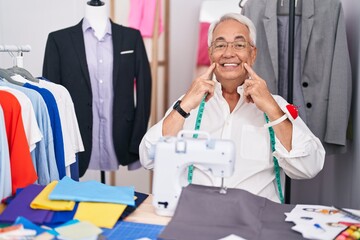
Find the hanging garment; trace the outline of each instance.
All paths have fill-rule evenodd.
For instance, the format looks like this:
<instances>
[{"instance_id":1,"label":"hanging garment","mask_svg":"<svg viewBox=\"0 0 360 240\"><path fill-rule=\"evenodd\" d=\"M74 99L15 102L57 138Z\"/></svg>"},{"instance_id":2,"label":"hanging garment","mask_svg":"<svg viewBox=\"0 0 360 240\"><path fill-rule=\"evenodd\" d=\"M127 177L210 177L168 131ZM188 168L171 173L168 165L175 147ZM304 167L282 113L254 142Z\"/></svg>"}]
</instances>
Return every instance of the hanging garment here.
<instances>
[{"instance_id":1,"label":"hanging garment","mask_svg":"<svg viewBox=\"0 0 360 240\"><path fill-rule=\"evenodd\" d=\"M10 164L9 147L6 134L6 131L4 115L1 105L0 106L0 201L5 198L11 196L11 173Z\"/></svg>"},{"instance_id":2,"label":"hanging garment","mask_svg":"<svg viewBox=\"0 0 360 240\"><path fill-rule=\"evenodd\" d=\"M150 68L144 44L140 32L136 30L118 25L111 21L111 27L113 47L113 71L112 75L113 81L113 116L112 123L107 124L113 124L113 131L112 136L118 163L122 165L127 165L139 160L138 151L139 144L147 129L150 113L151 91L151 77ZM89 72L89 68L86 59L82 22L72 27L53 32L49 34L46 46L43 69L43 76L51 81L62 85L67 88L73 100L82 138L84 145L85 151L78 154L79 158L79 176L83 176L88 167L92 148L93 110L93 100ZM134 78L136 80L137 94L134 96ZM134 97L136 98L136 108L134 105Z\"/></svg>"},{"instance_id":3,"label":"hanging garment","mask_svg":"<svg viewBox=\"0 0 360 240\"><path fill-rule=\"evenodd\" d=\"M40 94L34 90L30 89L8 82L4 81L0 81L0 86L4 86L12 88L20 91L24 93L30 100L34 110L38 126L43 136L43 137L40 141L36 143L36 147L31 153L31 157L35 166L38 177L38 184L45 185L49 183L54 180L59 180L59 175L55 159L55 154L53 137L50 120L46 104Z\"/></svg>"},{"instance_id":4,"label":"hanging garment","mask_svg":"<svg viewBox=\"0 0 360 240\"><path fill-rule=\"evenodd\" d=\"M21 106L21 111L24 127L25 132L30 152L34 150L36 146L36 142L37 144L42 138L43 137L38 125L33 107L30 100L25 94L18 90L3 86L0 86L0 90L6 91L10 93L16 97L19 102Z\"/></svg>"},{"instance_id":5,"label":"hanging garment","mask_svg":"<svg viewBox=\"0 0 360 240\"><path fill-rule=\"evenodd\" d=\"M12 194L14 194L18 188L22 188L34 183L37 179L36 171L33 165L26 137L23 123L21 113L21 107L18 101L15 96L8 92L0 90L0 104L3 109L6 129L7 138L9 147L11 174Z\"/></svg>"},{"instance_id":6,"label":"hanging garment","mask_svg":"<svg viewBox=\"0 0 360 240\"><path fill-rule=\"evenodd\" d=\"M53 136L55 153L56 162L60 179L66 175L65 170L64 146L63 140L62 129L58 108L55 99L53 95L49 90L35 86L26 82L23 86L27 88L32 89L38 92L43 98L46 104L50 118L51 126L53 132Z\"/></svg>"},{"instance_id":7,"label":"hanging garment","mask_svg":"<svg viewBox=\"0 0 360 240\"><path fill-rule=\"evenodd\" d=\"M160 14L159 12L159 36L163 31L162 16L161 9L162 9L161 5L161 1L155 0L130 0L130 10L128 20L128 26L136 29L140 30L142 36L146 38L146 37L151 38L153 35L154 27L155 23L156 7L157 2L160 6L159 7Z\"/></svg>"},{"instance_id":8,"label":"hanging garment","mask_svg":"<svg viewBox=\"0 0 360 240\"><path fill-rule=\"evenodd\" d=\"M238 7L238 0L229 0L225 1L219 0L206 0L201 3L199 22L199 34L197 56L197 66L210 66L210 61L208 53L208 30L211 23L216 20L220 18L223 14L231 12L239 12Z\"/></svg>"},{"instance_id":9,"label":"hanging garment","mask_svg":"<svg viewBox=\"0 0 360 240\"><path fill-rule=\"evenodd\" d=\"M65 160L65 167L69 166L77 160L75 154L79 152L84 151L84 148L80 133L78 122L76 116L73 102L69 93L67 89L63 86L59 84L56 84L44 79L40 79L38 86L44 88L48 90L53 94L57 104L62 128L64 146Z\"/></svg>"},{"instance_id":10,"label":"hanging garment","mask_svg":"<svg viewBox=\"0 0 360 240\"><path fill-rule=\"evenodd\" d=\"M300 70L301 78L294 81L299 81L302 87L307 124L314 134L324 143L341 146L346 146L346 133L349 117L352 86L350 62L346 36L344 18L342 6L339 0L307 0L302 2L301 37L301 59ZM277 1L267 0L251 0L246 3L242 13L253 21L257 29L257 58L254 67L255 71L266 80L270 91L275 94L278 92L278 77L279 65L278 52Z\"/></svg>"}]
</instances>

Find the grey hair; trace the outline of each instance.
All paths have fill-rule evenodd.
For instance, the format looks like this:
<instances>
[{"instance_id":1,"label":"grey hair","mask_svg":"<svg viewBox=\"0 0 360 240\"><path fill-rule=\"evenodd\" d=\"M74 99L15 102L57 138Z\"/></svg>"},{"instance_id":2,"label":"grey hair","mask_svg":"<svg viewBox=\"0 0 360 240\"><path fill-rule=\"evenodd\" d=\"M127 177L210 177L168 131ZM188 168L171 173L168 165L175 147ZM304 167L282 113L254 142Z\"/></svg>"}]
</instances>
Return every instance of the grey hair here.
<instances>
[{"instance_id":1,"label":"grey hair","mask_svg":"<svg viewBox=\"0 0 360 240\"><path fill-rule=\"evenodd\" d=\"M236 13L228 13L224 15L220 18L220 19L213 22L211 24L208 31L208 44L209 48L212 42L213 34L213 33L218 24L227 20L231 20L231 19L239 22L240 23L245 25L249 29L250 41L251 45L256 46L256 29L253 23L250 19L243 15Z\"/></svg>"}]
</instances>

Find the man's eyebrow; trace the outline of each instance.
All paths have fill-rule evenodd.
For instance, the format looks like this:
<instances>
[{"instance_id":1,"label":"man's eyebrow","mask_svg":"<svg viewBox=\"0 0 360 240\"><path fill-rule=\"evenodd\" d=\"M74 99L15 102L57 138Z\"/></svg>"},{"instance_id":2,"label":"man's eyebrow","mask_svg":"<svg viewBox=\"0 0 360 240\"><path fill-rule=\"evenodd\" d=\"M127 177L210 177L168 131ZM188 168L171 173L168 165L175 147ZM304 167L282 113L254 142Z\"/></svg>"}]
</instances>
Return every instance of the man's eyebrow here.
<instances>
[{"instance_id":1,"label":"man's eyebrow","mask_svg":"<svg viewBox=\"0 0 360 240\"><path fill-rule=\"evenodd\" d=\"M246 41L246 38L242 35L238 35L240 36L236 36L234 40L237 41L241 40L242 41ZM213 41L225 41L225 38L221 36L217 38Z\"/></svg>"},{"instance_id":2,"label":"man's eyebrow","mask_svg":"<svg viewBox=\"0 0 360 240\"><path fill-rule=\"evenodd\" d=\"M219 37L214 40L215 41L224 41L226 39L223 37Z\"/></svg>"},{"instance_id":3,"label":"man's eyebrow","mask_svg":"<svg viewBox=\"0 0 360 240\"><path fill-rule=\"evenodd\" d=\"M241 40L246 41L246 38L244 36L240 35L241 36L237 36L236 35L235 40Z\"/></svg>"}]
</instances>

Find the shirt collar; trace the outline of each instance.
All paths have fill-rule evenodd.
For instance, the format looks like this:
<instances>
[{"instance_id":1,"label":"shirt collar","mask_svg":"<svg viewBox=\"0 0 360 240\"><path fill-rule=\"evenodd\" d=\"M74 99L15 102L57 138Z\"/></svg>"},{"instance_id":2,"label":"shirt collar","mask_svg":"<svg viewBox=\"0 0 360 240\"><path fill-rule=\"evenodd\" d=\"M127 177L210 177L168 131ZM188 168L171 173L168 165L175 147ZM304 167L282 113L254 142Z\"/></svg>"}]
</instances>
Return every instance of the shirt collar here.
<instances>
[{"instance_id":1,"label":"shirt collar","mask_svg":"<svg viewBox=\"0 0 360 240\"><path fill-rule=\"evenodd\" d=\"M88 29L92 29L92 28L89 22L86 18L83 18L82 29L83 33L85 33ZM108 18L106 25L105 35L107 34L111 35L112 33L110 21Z\"/></svg>"},{"instance_id":2,"label":"shirt collar","mask_svg":"<svg viewBox=\"0 0 360 240\"><path fill-rule=\"evenodd\" d=\"M222 95L222 88L220 82L218 82L215 78L214 82L215 80L215 92L218 94ZM243 85L241 85L237 87L237 91L240 95L241 96L243 95L244 89Z\"/></svg>"}]
</instances>

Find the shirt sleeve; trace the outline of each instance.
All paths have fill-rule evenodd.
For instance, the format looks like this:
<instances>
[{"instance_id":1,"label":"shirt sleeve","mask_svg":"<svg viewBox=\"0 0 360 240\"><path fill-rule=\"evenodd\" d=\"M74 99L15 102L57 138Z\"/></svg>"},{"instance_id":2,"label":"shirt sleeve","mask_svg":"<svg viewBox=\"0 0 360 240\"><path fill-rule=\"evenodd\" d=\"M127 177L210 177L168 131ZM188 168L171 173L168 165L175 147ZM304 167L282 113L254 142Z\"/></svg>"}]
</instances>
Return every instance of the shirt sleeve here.
<instances>
[{"instance_id":1,"label":"shirt sleeve","mask_svg":"<svg viewBox=\"0 0 360 240\"><path fill-rule=\"evenodd\" d=\"M299 116L295 120L291 120L293 128L292 134L292 148L289 153L275 136L275 150L273 154L278 160L279 165L290 178L299 179L308 178L312 178L316 176L322 169L324 164L325 156L325 150L322 144L319 139L315 136ZM283 102L279 103L282 109L285 113L290 114L286 108L287 102Z\"/></svg>"}]
</instances>

